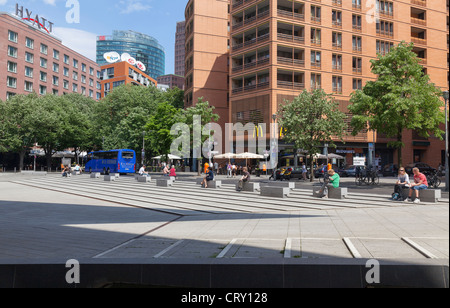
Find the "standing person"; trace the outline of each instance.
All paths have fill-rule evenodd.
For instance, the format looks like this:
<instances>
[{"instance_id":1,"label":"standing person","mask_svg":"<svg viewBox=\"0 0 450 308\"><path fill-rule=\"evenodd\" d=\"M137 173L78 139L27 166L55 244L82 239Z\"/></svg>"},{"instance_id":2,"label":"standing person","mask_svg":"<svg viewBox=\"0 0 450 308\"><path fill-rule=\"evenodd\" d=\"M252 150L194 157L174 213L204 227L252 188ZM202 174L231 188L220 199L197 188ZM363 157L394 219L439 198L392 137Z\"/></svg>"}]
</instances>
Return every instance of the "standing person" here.
<instances>
[{"instance_id":1,"label":"standing person","mask_svg":"<svg viewBox=\"0 0 450 308\"><path fill-rule=\"evenodd\" d=\"M207 184L209 181L213 181L214 179L214 174L210 167L209 166L206 170L206 176L203 180L201 184L203 187L203 184L205 188L207 188Z\"/></svg>"},{"instance_id":2,"label":"standing person","mask_svg":"<svg viewBox=\"0 0 450 308\"><path fill-rule=\"evenodd\" d=\"M242 172L243 170L243 175L240 180L238 184L238 189L237 189L239 192L242 191L244 183L248 183L250 181L251 177L250 172L249 172L247 167L243 167Z\"/></svg>"},{"instance_id":3,"label":"standing person","mask_svg":"<svg viewBox=\"0 0 450 308\"><path fill-rule=\"evenodd\" d=\"M232 166L232 176L233 178L236 177L237 169L236 165L234 163Z\"/></svg>"},{"instance_id":4,"label":"standing person","mask_svg":"<svg viewBox=\"0 0 450 308\"><path fill-rule=\"evenodd\" d=\"M308 180L307 179L307 170L306 165L304 162L302 165L302 176L304 181Z\"/></svg>"},{"instance_id":5,"label":"standing person","mask_svg":"<svg viewBox=\"0 0 450 308\"><path fill-rule=\"evenodd\" d=\"M215 174L218 175L219 173L219 164L216 162L214 162L214 164Z\"/></svg>"},{"instance_id":6,"label":"standing person","mask_svg":"<svg viewBox=\"0 0 450 308\"><path fill-rule=\"evenodd\" d=\"M227 178L231 178L232 176L232 167L231 163L228 163L227 166Z\"/></svg>"},{"instance_id":7,"label":"standing person","mask_svg":"<svg viewBox=\"0 0 450 308\"><path fill-rule=\"evenodd\" d=\"M420 190L424 190L428 189L428 184L426 176L422 173L420 171L418 168L413 168L414 179L414 183L410 183L410 187L408 199L404 201L407 202L411 201L413 191L415 191L415 194L416 198L413 202L417 204L420 203L420 193L419 195Z\"/></svg>"},{"instance_id":8,"label":"standing person","mask_svg":"<svg viewBox=\"0 0 450 308\"><path fill-rule=\"evenodd\" d=\"M398 201L403 201L407 198L406 197L403 193L403 189L405 188L409 188L410 182L409 176L406 172L404 167L403 169L403 167L399 169L398 175L398 179L395 185L393 197L394 201L397 196L397 202Z\"/></svg>"},{"instance_id":9,"label":"standing person","mask_svg":"<svg viewBox=\"0 0 450 308\"><path fill-rule=\"evenodd\" d=\"M174 165L172 165L170 170L169 175L170 177L174 177L178 176L176 174L176 170Z\"/></svg>"}]
</instances>

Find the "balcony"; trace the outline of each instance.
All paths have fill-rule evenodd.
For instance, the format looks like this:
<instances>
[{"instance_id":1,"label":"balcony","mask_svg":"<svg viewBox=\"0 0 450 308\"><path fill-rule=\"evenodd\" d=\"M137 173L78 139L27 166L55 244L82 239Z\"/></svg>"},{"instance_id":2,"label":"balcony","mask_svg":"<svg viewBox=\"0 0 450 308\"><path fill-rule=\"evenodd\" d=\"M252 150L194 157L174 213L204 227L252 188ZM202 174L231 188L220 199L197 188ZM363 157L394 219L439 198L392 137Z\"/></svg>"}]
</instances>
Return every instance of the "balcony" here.
<instances>
[{"instance_id":1,"label":"balcony","mask_svg":"<svg viewBox=\"0 0 450 308\"><path fill-rule=\"evenodd\" d=\"M257 7L253 7L253 12L245 14L244 12L239 13L238 15L235 15L231 18L234 22L232 28L233 31L239 30L241 28L250 25L254 24L259 21L260 21L267 18L270 14L269 6L267 4L267 6L260 10L258 10Z\"/></svg>"},{"instance_id":2,"label":"balcony","mask_svg":"<svg viewBox=\"0 0 450 308\"><path fill-rule=\"evenodd\" d=\"M281 57L279 57L277 58L278 64L292 66L301 67L305 67L305 60L289 58Z\"/></svg>"},{"instance_id":3,"label":"balcony","mask_svg":"<svg viewBox=\"0 0 450 308\"><path fill-rule=\"evenodd\" d=\"M305 89L305 84L303 83L296 82L284 81L278 80L277 83L278 88L284 89L297 90L301 90Z\"/></svg>"},{"instance_id":4,"label":"balcony","mask_svg":"<svg viewBox=\"0 0 450 308\"><path fill-rule=\"evenodd\" d=\"M257 84L250 84L246 86L242 87L234 87L232 90L232 94L239 94L251 92L256 90L260 90L269 88L269 82L267 81L263 82L261 82Z\"/></svg>"},{"instance_id":5,"label":"balcony","mask_svg":"<svg viewBox=\"0 0 450 308\"><path fill-rule=\"evenodd\" d=\"M251 38L246 40L241 43L235 43L232 47L232 51L234 52L249 46L256 45L268 40L270 36L270 34L268 33L266 33L260 36Z\"/></svg>"}]
</instances>

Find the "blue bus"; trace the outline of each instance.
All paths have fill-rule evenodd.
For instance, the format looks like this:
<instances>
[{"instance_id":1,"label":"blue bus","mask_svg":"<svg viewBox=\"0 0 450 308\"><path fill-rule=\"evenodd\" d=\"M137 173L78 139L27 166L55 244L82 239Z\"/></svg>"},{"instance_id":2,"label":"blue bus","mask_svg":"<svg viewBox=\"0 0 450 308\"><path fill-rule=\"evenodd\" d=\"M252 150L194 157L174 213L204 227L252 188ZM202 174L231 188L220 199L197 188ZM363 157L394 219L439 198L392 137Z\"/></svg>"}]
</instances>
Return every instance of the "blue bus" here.
<instances>
[{"instance_id":1,"label":"blue bus","mask_svg":"<svg viewBox=\"0 0 450 308\"><path fill-rule=\"evenodd\" d=\"M100 172L105 174L114 173L135 173L136 169L136 154L134 150L124 149L119 150L103 151L96 152L92 152L88 154L88 161L85 166L85 172Z\"/></svg>"}]
</instances>

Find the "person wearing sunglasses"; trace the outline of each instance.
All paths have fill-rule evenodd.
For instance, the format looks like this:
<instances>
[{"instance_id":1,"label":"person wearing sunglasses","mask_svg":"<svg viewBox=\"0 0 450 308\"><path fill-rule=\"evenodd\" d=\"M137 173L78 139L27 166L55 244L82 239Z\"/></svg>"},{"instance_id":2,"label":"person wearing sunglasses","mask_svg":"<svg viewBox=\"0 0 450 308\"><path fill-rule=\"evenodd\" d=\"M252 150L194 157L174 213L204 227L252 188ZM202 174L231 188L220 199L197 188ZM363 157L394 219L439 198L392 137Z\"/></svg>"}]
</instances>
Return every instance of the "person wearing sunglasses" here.
<instances>
[{"instance_id":1,"label":"person wearing sunglasses","mask_svg":"<svg viewBox=\"0 0 450 308\"><path fill-rule=\"evenodd\" d=\"M410 187L410 181L409 176L406 172L404 168L403 167L399 169L398 178L397 183L396 181L393 197L394 200L400 201L404 201L407 197L407 191L405 194L404 190Z\"/></svg>"}]
</instances>

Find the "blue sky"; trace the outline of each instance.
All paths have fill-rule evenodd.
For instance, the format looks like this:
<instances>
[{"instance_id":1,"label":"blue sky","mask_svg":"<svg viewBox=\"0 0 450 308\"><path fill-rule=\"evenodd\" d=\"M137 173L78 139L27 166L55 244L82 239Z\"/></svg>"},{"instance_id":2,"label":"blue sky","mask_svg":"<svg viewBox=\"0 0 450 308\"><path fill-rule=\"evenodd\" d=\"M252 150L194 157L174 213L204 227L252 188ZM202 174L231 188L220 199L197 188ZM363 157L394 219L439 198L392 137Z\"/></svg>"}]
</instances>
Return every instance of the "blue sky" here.
<instances>
[{"instance_id":1,"label":"blue sky","mask_svg":"<svg viewBox=\"0 0 450 308\"><path fill-rule=\"evenodd\" d=\"M166 56L166 74L174 73L174 51L176 23L184 20L184 10L188 0L65 0L0 0L0 11L11 13L15 11L16 3L33 12L33 16L37 14L54 23L54 35L62 39L64 44L86 56L95 60L95 41L97 35L111 35L113 30L132 30L152 36L165 48ZM74 5L79 4L79 23L73 22L66 18L67 14L73 11Z\"/></svg>"}]
</instances>

